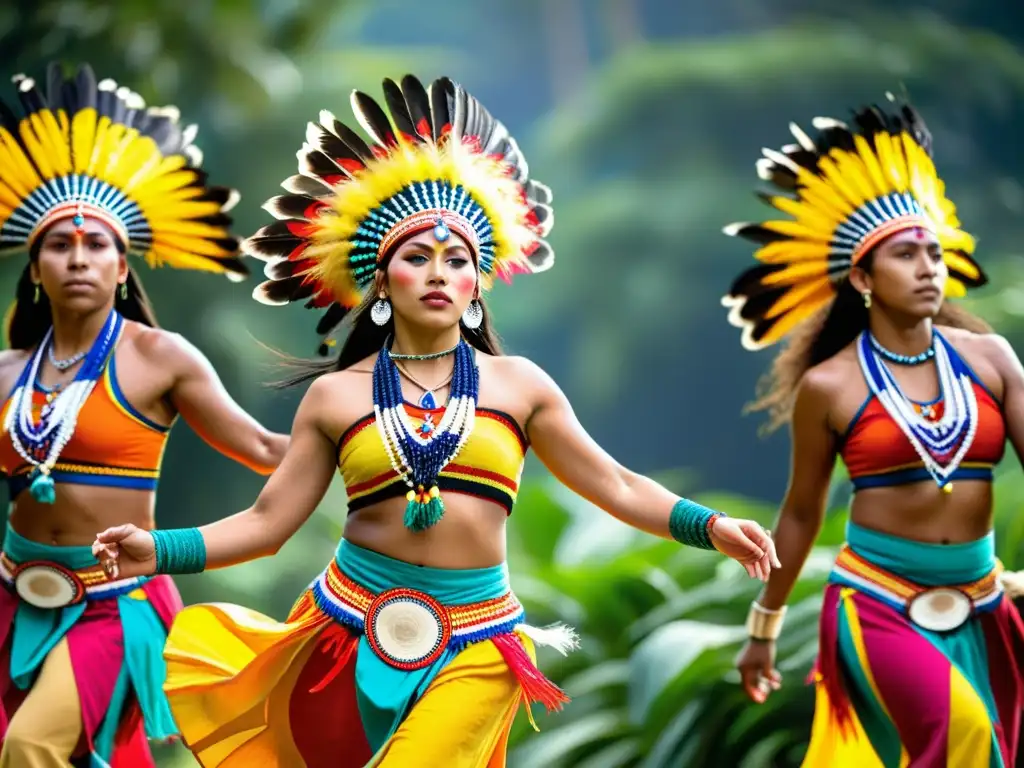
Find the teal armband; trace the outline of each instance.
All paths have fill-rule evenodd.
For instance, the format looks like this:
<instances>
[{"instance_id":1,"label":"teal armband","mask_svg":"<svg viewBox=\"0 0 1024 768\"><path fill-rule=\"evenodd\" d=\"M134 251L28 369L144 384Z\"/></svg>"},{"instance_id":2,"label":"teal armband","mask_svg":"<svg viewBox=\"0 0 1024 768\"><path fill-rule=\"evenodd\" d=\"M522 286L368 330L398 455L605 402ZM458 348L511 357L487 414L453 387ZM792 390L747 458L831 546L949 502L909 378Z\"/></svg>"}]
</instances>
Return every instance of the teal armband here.
<instances>
[{"instance_id":1,"label":"teal armband","mask_svg":"<svg viewBox=\"0 0 1024 768\"><path fill-rule=\"evenodd\" d=\"M671 512L669 520L669 528L672 538L685 545L703 549L711 550L715 549L710 536L710 529L715 519L727 516L714 511L688 499L682 498L676 502Z\"/></svg>"},{"instance_id":2,"label":"teal armband","mask_svg":"<svg viewBox=\"0 0 1024 768\"><path fill-rule=\"evenodd\" d=\"M151 531L154 541L157 574L170 574L174 575L200 573L206 568L206 548L204 539L199 529L194 528L155 530Z\"/></svg>"}]
</instances>

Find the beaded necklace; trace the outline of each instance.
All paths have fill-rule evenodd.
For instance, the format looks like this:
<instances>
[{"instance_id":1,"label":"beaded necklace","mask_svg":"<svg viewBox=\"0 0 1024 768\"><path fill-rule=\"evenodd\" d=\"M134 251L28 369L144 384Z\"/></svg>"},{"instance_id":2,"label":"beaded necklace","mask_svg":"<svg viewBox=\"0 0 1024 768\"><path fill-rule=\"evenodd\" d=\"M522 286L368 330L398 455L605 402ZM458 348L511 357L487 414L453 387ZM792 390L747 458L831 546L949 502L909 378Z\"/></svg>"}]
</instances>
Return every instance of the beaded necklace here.
<instances>
[{"instance_id":1,"label":"beaded necklace","mask_svg":"<svg viewBox=\"0 0 1024 768\"><path fill-rule=\"evenodd\" d=\"M473 428L479 391L479 372L472 349L463 339L454 350L455 359L449 398L439 422L434 425L432 414L428 414L423 424L416 429L405 409L399 370L386 349L378 355L373 374L373 394L375 421L390 462L395 471L410 489L404 521L406 527L414 531L422 531L436 524L443 517L444 507L438 486L438 475L455 457L465 444Z\"/></svg>"},{"instance_id":2,"label":"beaded necklace","mask_svg":"<svg viewBox=\"0 0 1024 768\"><path fill-rule=\"evenodd\" d=\"M902 365L911 366L922 364L935 357L936 344L934 331L929 347L923 352L916 355L905 355L893 352L885 347L872 335L868 332L873 350L890 362Z\"/></svg>"},{"instance_id":3,"label":"beaded necklace","mask_svg":"<svg viewBox=\"0 0 1024 768\"><path fill-rule=\"evenodd\" d=\"M923 408L905 395L879 353L872 345L869 332L862 333L858 345L859 361L869 388L908 439L939 487L948 492L953 490L949 480L972 445L977 428L978 414L971 373L957 352L942 335L935 331L933 349L940 390L938 402L943 402L943 415L936 420L933 408Z\"/></svg>"},{"instance_id":4,"label":"beaded necklace","mask_svg":"<svg viewBox=\"0 0 1024 768\"><path fill-rule=\"evenodd\" d=\"M123 327L123 317L113 309L102 330L85 357L81 367L72 381L58 391L41 410L38 424L33 419L33 395L42 362L52 346L53 327L49 329L17 381L4 424L16 451L28 464L32 465L30 491L32 498L41 503L53 503L55 499L54 484L50 474L64 448L74 434L78 414L101 375Z\"/></svg>"}]
</instances>

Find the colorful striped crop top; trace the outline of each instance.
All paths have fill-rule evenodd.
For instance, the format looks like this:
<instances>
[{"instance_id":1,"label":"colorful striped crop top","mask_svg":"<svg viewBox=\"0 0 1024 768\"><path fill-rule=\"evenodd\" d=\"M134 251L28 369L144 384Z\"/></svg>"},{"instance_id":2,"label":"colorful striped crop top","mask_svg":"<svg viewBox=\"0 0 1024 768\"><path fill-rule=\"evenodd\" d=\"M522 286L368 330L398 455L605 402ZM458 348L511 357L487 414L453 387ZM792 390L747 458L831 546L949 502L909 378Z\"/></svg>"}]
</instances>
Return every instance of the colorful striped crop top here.
<instances>
[{"instance_id":1,"label":"colorful striped crop top","mask_svg":"<svg viewBox=\"0 0 1024 768\"><path fill-rule=\"evenodd\" d=\"M841 456L856 490L900 485L932 479L909 440L874 395L869 395L849 426L840 448ZM1005 450L1006 428L1000 404L985 386L974 379L972 383L978 407L978 424L972 444L950 480L991 480L993 467L1001 460ZM936 417L942 417L942 401L922 405L934 408Z\"/></svg>"},{"instance_id":2,"label":"colorful striped crop top","mask_svg":"<svg viewBox=\"0 0 1024 768\"><path fill-rule=\"evenodd\" d=\"M115 359L113 354L100 379L79 412L74 433L64 448L51 474L55 483L62 483L149 490L156 489L163 455L170 428L156 423L140 413L128 402L117 383ZM8 433L4 431L0 436L0 471L8 481L12 500L30 485L29 476L33 468L17 452ZM46 393L37 387L34 393L34 416L38 419L39 410L46 401ZM11 402L9 397L0 413L0 425L4 421Z\"/></svg>"},{"instance_id":3,"label":"colorful striped crop top","mask_svg":"<svg viewBox=\"0 0 1024 768\"><path fill-rule=\"evenodd\" d=\"M510 515L518 490L528 445L527 441L515 420L506 414L498 411L477 407L472 432L453 462L447 465L440 475L438 485L440 490L470 495L496 502ZM347 491L349 512L353 512L394 497L404 497L409 490L391 464L376 424L375 417L371 414L360 420L347 430L339 441L337 452L337 462ZM427 413L441 414L444 409L425 410L406 403L407 412L417 427L423 423Z\"/></svg>"}]
</instances>

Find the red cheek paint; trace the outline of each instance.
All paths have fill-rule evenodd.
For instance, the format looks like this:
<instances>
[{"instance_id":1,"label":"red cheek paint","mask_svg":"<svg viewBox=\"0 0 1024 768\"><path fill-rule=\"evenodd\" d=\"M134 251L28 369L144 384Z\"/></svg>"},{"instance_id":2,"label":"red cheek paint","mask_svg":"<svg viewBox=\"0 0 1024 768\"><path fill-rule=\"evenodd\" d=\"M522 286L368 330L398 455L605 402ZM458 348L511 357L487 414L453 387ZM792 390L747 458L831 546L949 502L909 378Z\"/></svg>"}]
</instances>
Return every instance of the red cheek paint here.
<instances>
[{"instance_id":1,"label":"red cheek paint","mask_svg":"<svg viewBox=\"0 0 1024 768\"><path fill-rule=\"evenodd\" d=\"M458 295L472 295L475 291L477 283L476 275L469 271L456 273L452 280L452 287Z\"/></svg>"},{"instance_id":2,"label":"red cheek paint","mask_svg":"<svg viewBox=\"0 0 1024 768\"><path fill-rule=\"evenodd\" d=\"M394 261L388 271L388 276L391 283L402 287L413 287L420 279L415 269L405 261Z\"/></svg>"}]
</instances>

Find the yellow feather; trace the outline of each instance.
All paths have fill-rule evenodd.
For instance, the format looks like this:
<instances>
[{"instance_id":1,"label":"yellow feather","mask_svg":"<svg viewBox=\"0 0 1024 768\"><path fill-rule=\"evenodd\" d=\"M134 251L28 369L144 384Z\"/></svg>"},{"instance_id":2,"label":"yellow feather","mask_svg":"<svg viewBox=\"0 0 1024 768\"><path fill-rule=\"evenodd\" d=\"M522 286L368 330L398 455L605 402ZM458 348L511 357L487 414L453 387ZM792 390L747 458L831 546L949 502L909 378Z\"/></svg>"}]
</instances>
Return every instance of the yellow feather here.
<instances>
[{"instance_id":1,"label":"yellow feather","mask_svg":"<svg viewBox=\"0 0 1024 768\"><path fill-rule=\"evenodd\" d=\"M35 133L47 150L55 176L63 176L70 172L70 152L61 128L57 118L51 110L45 109L32 116L32 122Z\"/></svg>"},{"instance_id":2,"label":"yellow feather","mask_svg":"<svg viewBox=\"0 0 1024 768\"><path fill-rule=\"evenodd\" d=\"M808 227L793 221L778 220L763 222L761 226L772 231L791 237L822 243L828 243L831 239L832 233L813 230Z\"/></svg>"},{"instance_id":3,"label":"yellow feather","mask_svg":"<svg viewBox=\"0 0 1024 768\"><path fill-rule=\"evenodd\" d=\"M820 208L808 205L804 202L781 196L772 197L770 203L777 209L793 216L800 223L808 227L819 231L830 236L842 220L829 215Z\"/></svg>"},{"instance_id":4,"label":"yellow feather","mask_svg":"<svg viewBox=\"0 0 1024 768\"><path fill-rule=\"evenodd\" d=\"M852 211L860 207L864 202L864 198L858 192L854 186L849 183L851 180L844 176L838 165L831 157L826 156L819 159L819 165L830 186L840 194Z\"/></svg>"},{"instance_id":5,"label":"yellow feather","mask_svg":"<svg viewBox=\"0 0 1024 768\"><path fill-rule=\"evenodd\" d=\"M778 241L765 245L755 252L755 258L764 263L794 263L819 260L824 261L828 259L830 249L827 244L797 240L788 240L786 241Z\"/></svg>"},{"instance_id":6,"label":"yellow feather","mask_svg":"<svg viewBox=\"0 0 1024 768\"><path fill-rule=\"evenodd\" d=\"M149 178L145 183L138 186L132 191L132 198L141 205L145 202L151 202L161 200L173 199L175 192L188 190L186 198L194 197L198 190L193 190L189 187L196 181L196 173L191 170L182 170Z\"/></svg>"},{"instance_id":7,"label":"yellow feather","mask_svg":"<svg viewBox=\"0 0 1024 768\"><path fill-rule=\"evenodd\" d=\"M893 140L889 134L882 133L876 136L876 145L879 151L879 162L890 183L890 191L903 192L906 188L906 181L903 174L903 159L899 143Z\"/></svg>"},{"instance_id":8,"label":"yellow feather","mask_svg":"<svg viewBox=\"0 0 1024 768\"><path fill-rule=\"evenodd\" d=\"M55 175L51 165L49 152L36 135L30 118L25 118L19 124L19 133L28 155L32 160L43 180L52 179Z\"/></svg>"},{"instance_id":9,"label":"yellow feather","mask_svg":"<svg viewBox=\"0 0 1024 768\"><path fill-rule=\"evenodd\" d=\"M965 284L958 279L951 276L947 280L945 290L945 296L949 298L963 298L968 293Z\"/></svg>"},{"instance_id":10,"label":"yellow feather","mask_svg":"<svg viewBox=\"0 0 1024 768\"><path fill-rule=\"evenodd\" d=\"M95 109L89 108L76 113L73 117L71 123L72 155L74 173L85 173L90 168L96 131L97 114Z\"/></svg>"},{"instance_id":11,"label":"yellow feather","mask_svg":"<svg viewBox=\"0 0 1024 768\"><path fill-rule=\"evenodd\" d=\"M950 271L954 271L970 279L977 279L980 275L980 269L974 261L963 255L952 251L948 251L943 254L945 262Z\"/></svg>"},{"instance_id":12,"label":"yellow feather","mask_svg":"<svg viewBox=\"0 0 1024 768\"><path fill-rule=\"evenodd\" d=\"M769 331L762 341L765 346L776 343L786 336L791 330L810 318L834 298L834 290L830 283L824 283L818 287L815 292L804 299L801 305L781 318Z\"/></svg>"},{"instance_id":13,"label":"yellow feather","mask_svg":"<svg viewBox=\"0 0 1024 768\"><path fill-rule=\"evenodd\" d=\"M855 145L866 170L872 186L873 198L877 198L887 192L889 187L878 160L868 140L864 136L857 134L854 138Z\"/></svg>"},{"instance_id":14,"label":"yellow feather","mask_svg":"<svg viewBox=\"0 0 1024 768\"><path fill-rule=\"evenodd\" d=\"M806 261L794 263L783 269L765 276L761 281L764 285L796 285L812 279L827 277L828 273L828 263L821 261L811 262Z\"/></svg>"},{"instance_id":15,"label":"yellow feather","mask_svg":"<svg viewBox=\"0 0 1024 768\"><path fill-rule=\"evenodd\" d=\"M834 288L830 280L823 277L800 284L794 285L792 289L786 292L764 315L767 320L777 317L805 303L808 298L827 288L830 294L834 293Z\"/></svg>"},{"instance_id":16,"label":"yellow feather","mask_svg":"<svg viewBox=\"0 0 1024 768\"><path fill-rule=\"evenodd\" d=\"M223 265L218 260L197 255L187 247L183 248L163 243L155 245L145 258L151 267L158 267L166 265L175 268L188 269L216 273L223 273L227 271Z\"/></svg>"},{"instance_id":17,"label":"yellow feather","mask_svg":"<svg viewBox=\"0 0 1024 768\"><path fill-rule=\"evenodd\" d=\"M200 238L180 235L175 231L163 231L158 234L154 232L154 250L158 247L163 248L178 249L198 255L207 256L216 258L231 255L214 242Z\"/></svg>"},{"instance_id":18,"label":"yellow feather","mask_svg":"<svg viewBox=\"0 0 1024 768\"><path fill-rule=\"evenodd\" d=\"M5 221L21 204L22 198L15 193L12 189L0 181L0 216ZM1 226L3 221L0 221Z\"/></svg>"},{"instance_id":19,"label":"yellow feather","mask_svg":"<svg viewBox=\"0 0 1024 768\"><path fill-rule=\"evenodd\" d=\"M799 192L801 197L813 205L837 220L845 219L854 209L825 181L815 174L800 167L797 176L801 188Z\"/></svg>"},{"instance_id":20,"label":"yellow feather","mask_svg":"<svg viewBox=\"0 0 1024 768\"><path fill-rule=\"evenodd\" d=\"M22 198L27 197L42 181L24 153L18 140L5 128L0 125L0 144L5 150L0 156L0 161L5 169L4 179L11 188Z\"/></svg>"},{"instance_id":21,"label":"yellow feather","mask_svg":"<svg viewBox=\"0 0 1024 768\"><path fill-rule=\"evenodd\" d=\"M185 216L179 219L169 218L148 220L152 228L173 228L174 234L185 237L214 238L222 238L228 236L228 232L225 228L213 226L204 222L190 221Z\"/></svg>"},{"instance_id":22,"label":"yellow feather","mask_svg":"<svg viewBox=\"0 0 1024 768\"><path fill-rule=\"evenodd\" d=\"M863 163L857 154L833 149L831 156L842 179L847 182L859 201L858 208L878 196L873 191L873 184Z\"/></svg>"}]
</instances>

